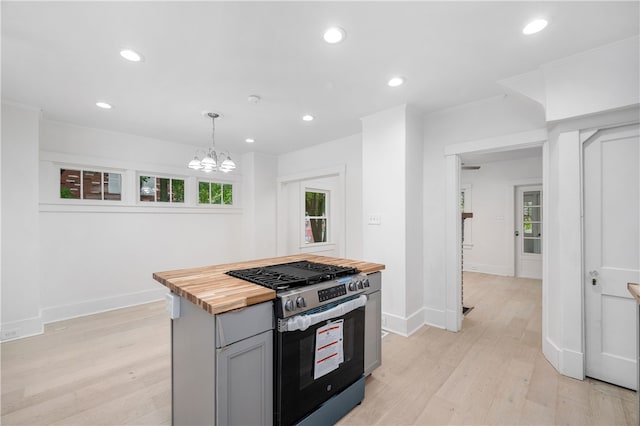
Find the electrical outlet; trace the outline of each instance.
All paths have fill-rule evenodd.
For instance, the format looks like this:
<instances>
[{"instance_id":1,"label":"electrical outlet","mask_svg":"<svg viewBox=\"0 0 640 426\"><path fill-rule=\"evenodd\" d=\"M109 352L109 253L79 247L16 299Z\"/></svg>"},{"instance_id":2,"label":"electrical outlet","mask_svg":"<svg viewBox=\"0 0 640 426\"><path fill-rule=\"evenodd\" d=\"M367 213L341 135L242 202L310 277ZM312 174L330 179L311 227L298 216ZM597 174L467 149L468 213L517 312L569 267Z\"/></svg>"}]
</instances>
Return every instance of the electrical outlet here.
<instances>
[{"instance_id":1,"label":"electrical outlet","mask_svg":"<svg viewBox=\"0 0 640 426\"><path fill-rule=\"evenodd\" d=\"M19 330L17 329L12 329L8 330L3 330L1 333L1 340L7 340L17 338Z\"/></svg>"},{"instance_id":2,"label":"electrical outlet","mask_svg":"<svg viewBox=\"0 0 640 426\"><path fill-rule=\"evenodd\" d=\"M180 317L180 297L172 293L167 293L165 296L165 308L171 319L176 319Z\"/></svg>"}]
</instances>

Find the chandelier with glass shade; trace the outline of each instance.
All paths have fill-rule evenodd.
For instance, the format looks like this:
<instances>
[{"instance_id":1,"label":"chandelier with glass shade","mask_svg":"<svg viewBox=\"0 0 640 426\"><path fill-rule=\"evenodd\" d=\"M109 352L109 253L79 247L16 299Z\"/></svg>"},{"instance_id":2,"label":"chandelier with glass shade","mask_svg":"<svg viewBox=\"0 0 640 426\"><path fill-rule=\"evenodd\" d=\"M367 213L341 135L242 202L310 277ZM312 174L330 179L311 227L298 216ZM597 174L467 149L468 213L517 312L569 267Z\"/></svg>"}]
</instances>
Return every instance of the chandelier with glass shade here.
<instances>
[{"instance_id":1,"label":"chandelier with glass shade","mask_svg":"<svg viewBox=\"0 0 640 426\"><path fill-rule=\"evenodd\" d=\"M235 169L236 165L231 158L229 152L217 152L215 146L215 119L220 117L220 114L214 112L210 112L206 115L212 119L212 146L206 151L197 151L193 159L189 162L188 167L195 170L201 170L207 173L215 171L220 171L227 173ZM199 159L198 152L202 153L203 157Z\"/></svg>"}]
</instances>

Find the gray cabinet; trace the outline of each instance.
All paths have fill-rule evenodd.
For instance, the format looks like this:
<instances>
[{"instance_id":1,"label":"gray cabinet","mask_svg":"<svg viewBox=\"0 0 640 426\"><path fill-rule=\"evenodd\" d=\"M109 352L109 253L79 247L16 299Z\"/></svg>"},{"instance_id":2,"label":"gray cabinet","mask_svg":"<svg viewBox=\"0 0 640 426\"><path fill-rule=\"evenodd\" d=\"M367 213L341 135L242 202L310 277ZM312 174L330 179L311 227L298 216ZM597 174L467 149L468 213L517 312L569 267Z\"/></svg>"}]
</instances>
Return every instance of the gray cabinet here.
<instances>
[{"instance_id":1,"label":"gray cabinet","mask_svg":"<svg viewBox=\"0 0 640 426\"><path fill-rule=\"evenodd\" d=\"M217 372L216 383L216 413L217 425L271 425L273 409L272 375L273 367L273 332L270 330L216 350L216 368Z\"/></svg>"},{"instance_id":2,"label":"gray cabinet","mask_svg":"<svg viewBox=\"0 0 640 426\"><path fill-rule=\"evenodd\" d=\"M367 295L368 299L365 310L364 369L365 376L370 374L373 370L381 365L381 293L380 289L381 285L381 275L380 272L368 275L372 292Z\"/></svg>"},{"instance_id":3,"label":"gray cabinet","mask_svg":"<svg viewBox=\"0 0 640 426\"><path fill-rule=\"evenodd\" d=\"M172 424L177 425L272 425L273 370L273 331L274 323L272 301L218 315L212 315L185 299L180 298L180 317L172 320Z\"/></svg>"}]
</instances>

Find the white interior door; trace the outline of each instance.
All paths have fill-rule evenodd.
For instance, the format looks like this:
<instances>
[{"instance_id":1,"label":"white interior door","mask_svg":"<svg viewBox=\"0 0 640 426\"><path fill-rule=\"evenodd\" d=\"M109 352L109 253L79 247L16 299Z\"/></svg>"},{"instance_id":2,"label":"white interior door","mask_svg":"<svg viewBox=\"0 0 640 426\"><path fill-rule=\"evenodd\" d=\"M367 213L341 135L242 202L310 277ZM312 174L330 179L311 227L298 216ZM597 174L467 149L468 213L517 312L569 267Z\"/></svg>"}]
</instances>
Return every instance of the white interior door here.
<instances>
[{"instance_id":1,"label":"white interior door","mask_svg":"<svg viewBox=\"0 0 640 426\"><path fill-rule=\"evenodd\" d=\"M515 221L516 225L515 238L515 269L517 277L542 279L542 257L541 253L543 233L542 200L542 186L538 185L531 186L518 186L516 190L516 198Z\"/></svg>"},{"instance_id":2,"label":"white interior door","mask_svg":"<svg viewBox=\"0 0 640 426\"><path fill-rule=\"evenodd\" d=\"M640 146L638 124L600 131L584 144L584 244L585 266L584 277L585 311L586 375L601 380L632 389L637 389L637 350L636 341L637 319L635 315L635 301L627 290L627 282L637 282L640 275L640 172Z\"/></svg>"}]
</instances>

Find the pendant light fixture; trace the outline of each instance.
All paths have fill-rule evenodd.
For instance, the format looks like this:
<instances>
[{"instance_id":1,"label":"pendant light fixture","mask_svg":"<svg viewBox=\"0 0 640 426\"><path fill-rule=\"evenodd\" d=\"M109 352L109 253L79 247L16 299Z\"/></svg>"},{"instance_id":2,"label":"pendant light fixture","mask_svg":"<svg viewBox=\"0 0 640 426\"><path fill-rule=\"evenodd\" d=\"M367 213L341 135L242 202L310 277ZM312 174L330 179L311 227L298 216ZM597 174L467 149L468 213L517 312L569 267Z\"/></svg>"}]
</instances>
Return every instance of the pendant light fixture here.
<instances>
[{"instance_id":1,"label":"pendant light fixture","mask_svg":"<svg viewBox=\"0 0 640 426\"><path fill-rule=\"evenodd\" d=\"M220 117L219 113L210 112L206 115L212 119L212 146L207 152L203 152L204 156L200 159L197 151L194 159L189 162L188 167L195 170L202 170L207 173L214 171L220 171L227 173L235 169L236 167L228 152L217 152L215 148L215 119Z\"/></svg>"}]
</instances>

